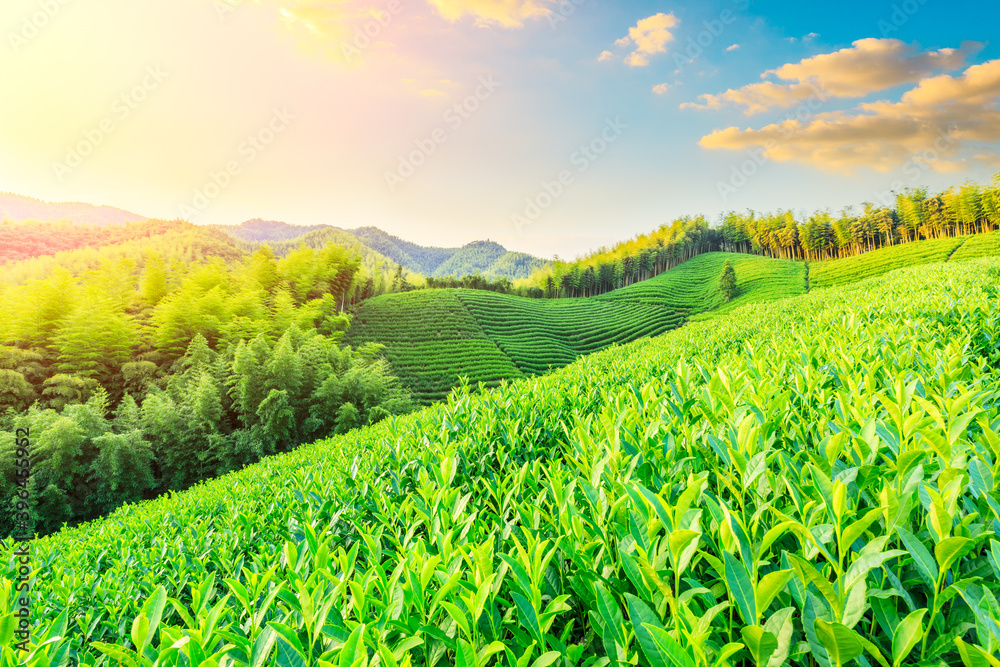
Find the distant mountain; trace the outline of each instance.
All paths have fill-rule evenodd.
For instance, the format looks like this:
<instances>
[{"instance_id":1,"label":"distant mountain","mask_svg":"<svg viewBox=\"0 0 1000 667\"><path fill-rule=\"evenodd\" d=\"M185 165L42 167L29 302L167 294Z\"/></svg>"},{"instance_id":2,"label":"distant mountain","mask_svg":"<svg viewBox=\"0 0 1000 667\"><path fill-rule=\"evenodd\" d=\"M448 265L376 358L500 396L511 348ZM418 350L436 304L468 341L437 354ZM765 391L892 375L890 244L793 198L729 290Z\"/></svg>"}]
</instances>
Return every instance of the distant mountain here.
<instances>
[{"instance_id":1,"label":"distant mountain","mask_svg":"<svg viewBox=\"0 0 1000 667\"><path fill-rule=\"evenodd\" d=\"M294 225L278 221L267 221L260 219L252 219L235 226L227 225L211 225L215 228L225 232L238 239L258 243L292 240L314 231L333 227L325 224L309 226Z\"/></svg>"},{"instance_id":2,"label":"distant mountain","mask_svg":"<svg viewBox=\"0 0 1000 667\"><path fill-rule=\"evenodd\" d=\"M43 222L69 221L77 224L96 225L100 227L112 225L123 225L131 221L145 221L146 217L124 210L108 206L96 206L91 204L75 202L71 203L52 203L29 197L10 193L0 193L0 220L7 219L14 221L35 220Z\"/></svg>"},{"instance_id":3,"label":"distant mountain","mask_svg":"<svg viewBox=\"0 0 1000 667\"><path fill-rule=\"evenodd\" d=\"M374 250L412 271L426 275L435 275L437 268L457 252L458 248L423 247L401 239L375 227L368 226L346 231L357 237Z\"/></svg>"},{"instance_id":4,"label":"distant mountain","mask_svg":"<svg viewBox=\"0 0 1000 667\"><path fill-rule=\"evenodd\" d=\"M312 247L320 247L326 243L335 243L346 246L353 245L350 240L356 240L361 247L366 265L380 263L383 259L402 266L409 272L436 277L449 275L460 277L477 273L492 279L503 277L514 279L529 277L535 270L546 265L546 261L524 253L512 252L492 241L476 241L459 248L424 247L404 240L375 227L368 226L350 230L328 225L299 226L282 222L254 219L235 226L213 226L236 238L252 244L270 243L283 253L288 250L287 244L295 245L300 242Z\"/></svg>"},{"instance_id":5,"label":"distant mountain","mask_svg":"<svg viewBox=\"0 0 1000 667\"><path fill-rule=\"evenodd\" d=\"M439 277L448 275L459 277L479 273L490 279L504 277L515 279L528 277L537 269L548 264L545 260L523 253L509 251L500 244L490 241L476 241L459 248L424 247L405 241L374 227L362 227L348 232L356 236L373 249L410 270L428 276Z\"/></svg>"}]
</instances>

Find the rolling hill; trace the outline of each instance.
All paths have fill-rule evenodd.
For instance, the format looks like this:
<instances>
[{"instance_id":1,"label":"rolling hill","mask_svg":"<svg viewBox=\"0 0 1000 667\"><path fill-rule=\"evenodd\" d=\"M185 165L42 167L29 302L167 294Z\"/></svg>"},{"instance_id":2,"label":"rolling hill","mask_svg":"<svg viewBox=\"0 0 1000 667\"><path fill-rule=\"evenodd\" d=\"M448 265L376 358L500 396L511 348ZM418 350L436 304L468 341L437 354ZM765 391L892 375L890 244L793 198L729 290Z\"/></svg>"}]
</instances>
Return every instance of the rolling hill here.
<instances>
[{"instance_id":1,"label":"rolling hill","mask_svg":"<svg viewBox=\"0 0 1000 667\"><path fill-rule=\"evenodd\" d=\"M423 404L443 399L464 377L474 386L494 387L504 381L543 373L610 346L664 333L688 321L715 319L741 306L796 296L812 290L852 283L897 269L945 261L955 262L1000 254L1000 231L989 234L913 242L844 259L809 263L736 253L710 252L696 257L656 277L596 297L569 299L532 299L475 290L435 290L383 296L358 304L346 340L355 345L374 341L386 345L385 354L393 368ZM737 296L727 303L717 284L725 261L733 263L737 278Z\"/></svg>"},{"instance_id":2,"label":"rolling hill","mask_svg":"<svg viewBox=\"0 0 1000 667\"><path fill-rule=\"evenodd\" d=\"M314 247L318 240L337 243L347 247L362 246L373 259L376 255L401 266L410 273L436 277L451 275L459 278L478 273L489 279L504 277L512 279L527 278L536 270L546 265L546 261L524 253L509 251L501 245L490 241L475 241L458 248L424 247L401 239L374 227L364 227L348 230L329 225L299 226L277 221L250 220L235 226L214 226L238 239L253 244L282 242L293 247L301 242Z\"/></svg>"},{"instance_id":3,"label":"rolling hill","mask_svg":"<svg viewBox=\"0 0 1000 667\"><path fill-rule=\"evenodd\" d=\"M394 369L424 403L440 400L466 376L474 385L495 386L503 380L538 374L567 365L579 357L615 345L678 328L689 317L723 306L717 284L722 265L728 258L736 264L741 294L728 306L800 294L805 291L804 265L795 262L727 253L707 253L657 277L599 297L555 300L530 299L476 290L450 289L387 295L357 305L347 339L354 346L373 341L386 345L385 354Z\"/></svg>"},{"instance_id":4,"label":"rolling hill","mask_svg":"<svg viewBox=\"0 0 1000 667\"><path fill-rule=\"evenodd\" d=\"M314 231L329 228L329 225L300 226L278 221L267 221L260 219L254 219L243 222L239 225L210 225L238 239L255 243L264 243L278 241L286 241L299 238Z\"/></svg>"},{"instance_id":5,"label":"rolling hill","mask_svg":"<svg viewBox=\"0 0 1000 667\"><path fill-rule=\"evenodd\" d=\"M93 225L100 227L111 225L123 225L129 222L144 221L146 217L121 209L109 206L98 206L86 203L75 202L52 203L25 196L5 192L0 194L0 220L6 219L16 221L32 220L42 222L59 222L68 221L76 224Z\"/></svg>"}]
</instances>

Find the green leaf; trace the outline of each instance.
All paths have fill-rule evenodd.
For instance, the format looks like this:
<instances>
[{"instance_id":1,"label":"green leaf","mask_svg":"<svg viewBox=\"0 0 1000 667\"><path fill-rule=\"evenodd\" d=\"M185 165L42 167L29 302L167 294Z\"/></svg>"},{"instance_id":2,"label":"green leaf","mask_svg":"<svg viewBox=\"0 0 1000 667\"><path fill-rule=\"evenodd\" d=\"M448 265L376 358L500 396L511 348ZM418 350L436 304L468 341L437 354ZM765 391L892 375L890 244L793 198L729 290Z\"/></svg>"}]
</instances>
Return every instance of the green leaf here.
<instances>
[{"instance_id":1,"label":"green leaf","mask_svg":"<svg viewBox=\"0 0 1000 667\"><path fill-rule=\"evenodd\" d=\"M487 659L494 654L505 650L505 645L499 641L495 641L487 646L482 648L477 655L478 662L484 665Z\"/></svg>"},{"instance_id":2,"label":"green leaf","mask_svg":"<svg viewBox=\"0 0 1000 667\"><path fill-rule=\"evenodd\" d=\"M474 648L470 643L463 639L459 639L457 647L455 651L456 655L455 667L477 667L477 661Z\"/></svg>"},{"instance_id":3,"label":"green leaf","mask_svg":"<svg viewBox=\"0 0 1000 667\"><path fill-rule=\"evenodd\" d=\"M744 644L736 642L732 643L729 643L720 648L712 667L720 667L729 666L728 659L745 648Z\"/></svg>"},{"instance_id":4,"label":"green leaf","mask_svg":"<svg viewBox=\"0 0 1000 667\"><path fill-rule=\"evenodd\" d=\"M630 594L626 594L629 615L633 628L643 653L652 667L667 667L667 657L660 649L648 627L654 627L662 629L662 624L654 612L643 602Z\"/></svg>"},{"instance_id":5,"label":"green leaf","mask_svg":"<svg viewBox=\"0 0 1000 667\"><path fill-rule=\"evenodd\" d=\"M988 465L978 458L974 458L968 463L971 486L976 496L992 492L994 483L992 471Z\"/></svg>"},{"instance_id":6,"label":"green leaf","mask_svg":"<svg viewBox=\"0 0 1000 667\"><path fill-rule=\"evenodd\" d=\"M938 567L927 548L913 534L902 528L897 528L897 531L914 561L918 571L924 578L931 587L935 587L938 579Z\"/></svg>"},{"instance_id":7,"label":"green leaf","mask_svg":"<svg viewBox=\"0 0 1000 667\"><path fill-rule=\"evenodd\" d=\"M793 575L792 570L779 570L765 575L758 583L756 590L756 609L758 617L762 616L772 601L784 588Z\"/></svg>"},{"instance_id":8,"label":"green leaf","mask_svg":"<svg viewBox=\"0 0 1000 667\"><path fill-rule=\"evenodd\" d=\"M468 620L465 613L454 604L446 601L442 601L441 606L444 607L449 614L455 621L467 637L471 637L471 634Z\"/></svg>"},{"instance_id":9,"label":"green leaf","mask_svg":"<svg viewBox=\"0 0 1000 667\"><path fill-rule=\"evenodd\" d=\"M745 566L730 553L724 551L726 583L745 623L749 625L755 625L757 610L754 589Z\"/></svg>"},{"instance_id":10,"label":"green leaf","mask_svg":"<svg viewBox=\"0 0 1000 667\"><path fill-rule=\"evenodd\" d=\"M254 642L251 650L250 663L251 667L261 667L268 659L270 653L277 639L277 635L272 627L266 626Z\"/></svg>"},{"instance_id":11,"label":"green leaf","mask_svg":"<svg viewBox=\"0 0 1000 667\"><path fill-rule=\"evenodd\" d=\"M923 636L922 620L927 610L920 609L911 613L900 621L895 631L892 642L892 654L894 667L898 667L917 643Z\"/></svg>"},{"instance_id":12,"label":"green leaf","mask_svg":"<svg viewBox=\"0 0 1000 667\"><path fill-rule=\"evenodd\" d=\"M351 667L359 658L363 656L367 657L367 652L364 643L365 624L359 624L351 633L341 650L338 662L338 667Z\"/></svg>"},{"instance_id":13,"label":"green leaf","mask_svg":"<svg viewBox=\"0 0 1000 667\"><path fill-rule=\"evenodd\" d=\"M837 622L829 623L821 619L816 619L814 627L818 639L838 667L863 654L864 648L854 631Z\"/></svg>"},{"instance_id":14,"label":"green leaf","mask_svg":"<svg viewBox=\"0 0 1000 667\"><path fill-rule=\"evenodd\" d=\"M162 613L166 603L167 597L166 589L162 586L158 586L144 604L139 614L133 621L131 635L132 640L138 655L142 656L146 648L150 643L161 621Z\"/></svg>"},{"instance_id":15,"label":"green leaf","mask_svg":"<svg viewBox=\"0 0 1000 667\"><path fill-rule=\"evenodd\" d=\"M532 667L547 667L560 657L561 657L561 653L557 651L550 651L542 655L532 663Z\"/></svg>"},{"instance_id":16,"label":"green leaf","mask_svg":"<svg viewBox=\"0 0 1000 667\"><path fill-rule=\"evenodd\" d=\"M785 607L772 614L763 625L764 629L775 636L777 640L777 649L771 657L768 667L780 667L785 664L791 649L791 644L794 630L793 607Z\"/></svg>"},{"instance_id":17,"label":"green leaf","mask_svg":"<svg viewBox=\"0 0 1000 667\"><path fill-rule=\"evenodd\" d=\"M525 624L531 633L533 638L541 645L542 641L539 620L536 611L530 602L524 597L518 593L512 593L512 597L516 605L523 623Z\"/></svg>"},{"instance_id":18,"label":"green leaf","mask_svg":"<svg viewBox=\"0 0 1000 667\"><path fill-rule=\"evenodd\" d=\"M958 649L959 654L963 662L966 667L1000 667L1000 661L993 657L978 646L965 643L960 637L955 637L954 641Z\"/></svg>"},{"instance_id":19,"label":"green leaf","mask_svg":"<svg viewBox=\"0 0 1000 667\"><path fill-rule=\"evenodd\" d=\"M18 622L13 613L0 617L0 646L7 646L13 637Z\"/></svg>"},{"instance_id":20,"label":"green leaf","mask_svg":"<svg viewBox=\"0 0 1000 667\"><path fill-rule=\"evenodd\" d=\"M278 645L279 663L283 662L296 667L299 665L305 665L306 657L305 651L295 630L287 625L276 622L269 622L267 626L271 627L278 636L279 641Z\"/></svg>"},{"instance_id":21,"label":"green leaf","mask_svg":"<svg viewBox=\"0 0 1000 667\"><path fill-rule=\"evenodd\" d=\"M660 652L668 658L674 667L695 667L694 660L672 636L660 627L648 625L646 627L652 635L654 641L658 647Z\"/></svg>"},{"instance_id":22,"label":"green leaf","mask_svg":"<svg viewBox=\"0 0 1000 667\"><path fill-rule=\"evenodd\" d=\"M841 548L842 552L846 552L857 539L861 537L864 533L883 513L882 507L868 511L864 517L854 522L843 531Z\"/></svg>"},{"instance_id":23,"label":"green leaf","mask_svg":"<svg viewBox=\"0 0 1000 667\"><path fill-rule=\"evenodd\" d=\"M741 635L755 662L758 667L762 667L768 664L771 657L778 648L778 641L774 634L765 630L759 626L754 625L752 626L745 626L741 631Z\"/></svg>"},{"instance_id":24,"label":"green leaf","mask_svg":"<svg viewBox=\"0 0 1000 667\"><path fill-rule=\"evenodd\" d=\"M945 572L960 558L971 549L974 543L971 539L963 537L948 537L935 545L935 557L942 571Z\"/></svg>"},{"instance_id":25,"label":"green leaf","mask_svg":"<svg viewBox=\"0 0 1000 667\"><path fill-rule=\"evenodd\" d=\"M598 606L598 610L608 629L612 634L617 644L624 648L625 646L625 640L622 627L625 622L618 603L601 582L596 582L594 586L596 593L596 601Z\"/></svg>"}]
</instances>

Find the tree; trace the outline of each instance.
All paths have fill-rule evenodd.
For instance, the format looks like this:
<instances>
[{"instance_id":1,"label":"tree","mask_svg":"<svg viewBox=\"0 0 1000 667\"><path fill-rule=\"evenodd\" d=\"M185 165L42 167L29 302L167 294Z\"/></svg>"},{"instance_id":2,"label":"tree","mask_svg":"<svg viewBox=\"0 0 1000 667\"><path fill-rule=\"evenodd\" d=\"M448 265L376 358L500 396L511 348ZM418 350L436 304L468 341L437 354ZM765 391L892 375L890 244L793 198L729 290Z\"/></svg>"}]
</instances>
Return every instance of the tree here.
<instances>
[{"instance_id":1,"label":"tree","mask_svg":"<svg viewBox=\"0 0 1000 667\"><path fill-rule=\"evenodd\" d=\"M724 265L720 276L719 287L727 302L731 301L737 294L737 280L735 270L731 261L727 259Z\"/></svg>"}]
</instances>

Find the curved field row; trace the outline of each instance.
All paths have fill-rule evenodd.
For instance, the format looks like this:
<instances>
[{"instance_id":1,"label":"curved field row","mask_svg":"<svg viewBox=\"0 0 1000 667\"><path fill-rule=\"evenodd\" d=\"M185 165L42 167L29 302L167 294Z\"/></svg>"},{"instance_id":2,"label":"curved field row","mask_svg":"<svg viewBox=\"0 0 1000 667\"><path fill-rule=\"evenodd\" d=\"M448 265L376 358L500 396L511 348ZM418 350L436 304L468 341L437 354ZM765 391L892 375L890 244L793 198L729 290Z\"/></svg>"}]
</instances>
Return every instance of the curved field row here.
<instances>
[{"instance_id":1,"label":"curved field row","mask_svg":"<svg viewBox=\"0 0 1000 667\"><path fill-rule=\"evenodd\" d=\"M700 255L652 279L597 297L598 300L636 302L665 306L690 316L708 312L723 312L745 304L799 295L805 292L805 266L800 262L736 253L713 252ZM719 288L719 280L726 260L731 262L736 273L738 290L737 296L727 303Z\"/></svg>"},{"instance_id":2,"label":"curved field row","mask_svg":"<svg viewBox=\"0 0 1000 667\"><path fill-rule=\"evenodd\" d=\"M985 234L979 234L968 237L964 244L956 250L949 261L960 261L1000 255L1000 230Z\"/></svg>"},{"instance_id":3,"label":"curved field row","mask_svg":"<svg viewBox=\"0 0 1000 667\"><path fill-rule=\"evenodd\" d=\"M895 269L912 266L945 261L971 237L949 237L908 243L879 249L861 255L840 259L810 263L810 271L809 275L811 288L820 288L841 285L884 274Z\"/></svg>"},{"instance_id":4,"label":"curved field row","mask_svg":"<svg viewBox=\"0 0 1000 667\"><path fill-rule=\"evenodd\" d=\"M655 335L677 327L683 322L683 317L674 311L658 305L627 303L612 303L595 299L573 299L546 301L513 298L494 293L465 290L458 295L482 328L515 363L524 373L535 374L566 365L581 355L591 353L618 343L629 342L646 335Z\"/></svg>"}]
</instances>

